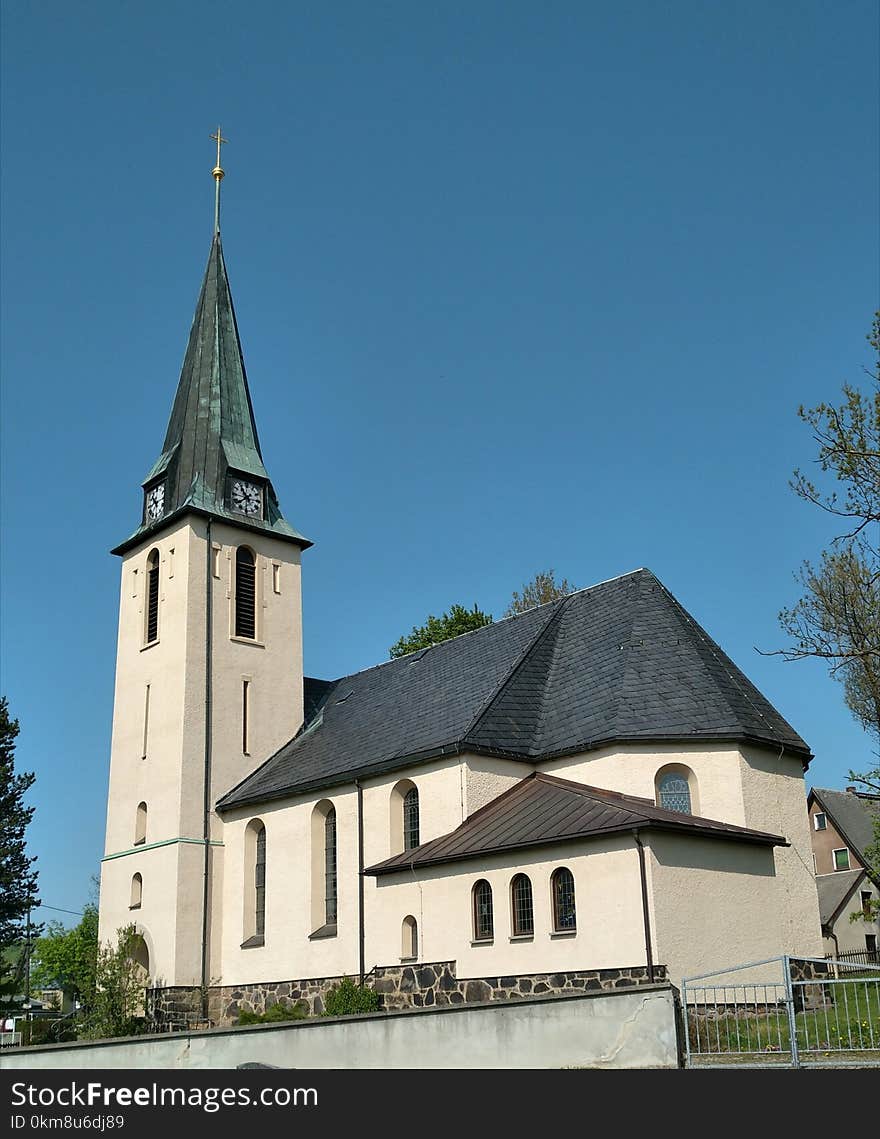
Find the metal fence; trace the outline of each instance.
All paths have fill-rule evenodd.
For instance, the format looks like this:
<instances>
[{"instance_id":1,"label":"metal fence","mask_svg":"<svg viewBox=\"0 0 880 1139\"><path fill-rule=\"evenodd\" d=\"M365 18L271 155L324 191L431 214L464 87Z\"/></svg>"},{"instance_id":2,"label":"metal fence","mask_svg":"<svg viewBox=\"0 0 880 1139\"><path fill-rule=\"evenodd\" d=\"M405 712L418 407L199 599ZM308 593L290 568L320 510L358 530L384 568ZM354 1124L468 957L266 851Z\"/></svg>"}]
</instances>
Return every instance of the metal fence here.
<instances>
[{"instance_id":1,"label":"metal fence","mask_svg":"<svg viewBox=\"0 0 880 1139\"><path fill-rule=\"evenodd\" d=\"M682 1006L687 1066L743 1067L748 1066L880 1066L880 965L839 960L780 957L685 979L682 983Z\"/></svg>"}]
</instances>

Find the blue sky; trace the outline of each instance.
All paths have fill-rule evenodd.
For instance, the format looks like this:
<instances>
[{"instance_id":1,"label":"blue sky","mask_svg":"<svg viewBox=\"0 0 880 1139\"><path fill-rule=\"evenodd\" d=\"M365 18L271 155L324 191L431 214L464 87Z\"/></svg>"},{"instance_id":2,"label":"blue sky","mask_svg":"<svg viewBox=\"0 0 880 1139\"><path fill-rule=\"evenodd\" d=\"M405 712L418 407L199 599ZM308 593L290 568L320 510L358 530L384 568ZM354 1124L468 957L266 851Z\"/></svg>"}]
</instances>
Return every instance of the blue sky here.
<instances>
[{"instance_id":1,"label":"blue sky","mask_svg":"<svg viewBox=\"0 0 880 1139\"><path fill-rule=\"evenodd\" d=\"M219 121L226 136L222 235L265 461L288 519L316 543L304 556L305 661L308 674L330 678L382 661L397 636L458 601L501 615L513 590L548 566L582 586L649 566L799 731L815 752L808 783L843 787L848 769L872 766L872 751L823 666L759 656L783 643L775 615L799 596L792 573L837 533L833 522L789 491L791 469L811 466L816 451L796 407L836 399L843 381L863 382L869 324L878 299L878 13L874 0L697 2L249 3L47 3L2 5L2 688L21 723L17 764L37 773L28 848L38 855L44 903L77 911L102 857L120 562L108 553L140 520L141 482L160 450L212 234L212 132Z\"/></svg>"}]
</instances>

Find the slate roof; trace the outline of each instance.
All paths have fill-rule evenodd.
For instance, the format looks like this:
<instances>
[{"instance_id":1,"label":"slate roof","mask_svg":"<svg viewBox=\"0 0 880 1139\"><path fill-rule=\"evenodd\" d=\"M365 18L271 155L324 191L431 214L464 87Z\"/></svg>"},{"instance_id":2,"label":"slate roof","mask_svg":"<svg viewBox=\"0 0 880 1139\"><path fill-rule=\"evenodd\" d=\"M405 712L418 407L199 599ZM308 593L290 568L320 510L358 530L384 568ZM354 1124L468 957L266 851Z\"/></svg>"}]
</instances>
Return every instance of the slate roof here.
<instances>
[{"instance_id":1,"label":"slate roof","mask_svg":"<svg viewBox=\"0 0 880 1139\"><path fill-rule=\"evenodd\" d=\"M846 843L862 862L866 861L865 848L874 841L873 819L880 816L880 796L863 793L820 788L813 788L811 794L818 802Z\"/></svg>"},{"instance_id":2,"label":"slate roof","mask_svg":"<svg viewBox=\"0 0 880 1139\"><path fill-rule=\"evenodd\" d=\"M189 510L217 517L251 530L267 532L305 548L313 543L299 534L284 518L262 459L220 236L217 232L213 239L162 451L142 484L145 488L165 478L165 514L155 522L145 523L111 552L120 554ZM227 475L230 470L254 478L265 486L264 519L246 518L227 509Z\"/></svg>"},{"instance_id":3,"label":"slate roof","mask_svg":"<svg viewBox=\"0 0 880 1139\"><path fill-rule=\"evenodd\" d=\"M865 877L865 870L857 869L816 876L816 881L819 903L820 918L822 926L831 926L839 910L861 879Z\"/></svg>"},{"instance_id":4,"label":"slate roof","mask_svg":"<svg viewBox=\"0 0 880 1139\"><path fill-rule=\"evenodd\" d=\"M365 873L379 876L416 867L447 863L504 851L583 838L591 838L639 829L658 829L688 834L770 845L789 845L782 837L658 808L649 800L588 786L536 771L472 815L454 831L366 869Z\"/></svg>"},{"instance_id":5,"label":"slate roof","mask_svg":"<svg viewBox=\"0 0 880 1139\"><path fill-rule=\"evenodd\" d=\"M587 751L617 742L714 741L753 742L811 759L807 745L649 570L640 569L532 610L338 680L304 730L218 802L218 809L265 801L404 767L438 756L468 752L502 756L532 765L550 757Z\"/></svg>"}]
</instances>

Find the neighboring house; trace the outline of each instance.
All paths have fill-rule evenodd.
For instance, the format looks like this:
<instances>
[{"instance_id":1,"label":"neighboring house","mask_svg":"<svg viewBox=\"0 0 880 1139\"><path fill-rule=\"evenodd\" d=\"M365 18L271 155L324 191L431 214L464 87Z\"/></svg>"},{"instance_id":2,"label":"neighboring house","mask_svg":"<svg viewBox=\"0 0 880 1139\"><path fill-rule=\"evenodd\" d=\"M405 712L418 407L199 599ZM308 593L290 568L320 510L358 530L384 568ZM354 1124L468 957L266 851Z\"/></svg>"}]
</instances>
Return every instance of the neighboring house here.
<instances>
[{"instance_id":1,"label":"neighboring house","mask_svg":"<svg viewBox=\"0 0 880 1139\"><path fill-rule=\"evenodd\" d=\"M853 786L844 791L814 788L809 793L807 803L821 922L826 954L830 956L856 952L867 953L876 959L880 942L880 921L850 921L850 915L856 912L868 913L870 903L880 900L880 877L871 869L865 850L875 839L873 821L880 816L880 796L860 792Z\"/></svg>"},{"instance_id":2,"label":"neighboring house","mask_svg":"<svg viewBox=\"0 0 880 1139\"><path fill-rule=\"evenodd\" d=\"M220 238L216 231L162 451L144 481L138 528L116 548L122 568L106 841L100 897L100 939L133 921L140 935L135 957L159 987L229 991L231 1005L311 992L331 978L396 968L414 1004L456 1003L490 991L544 992L572 985L621 983L665 965L671 979L787 953L815 957L823 953L802 782L812 755L806 743L649 570L638 569L514 617L336 680L304 677L300 559L311 543L286 521L260 451ZM431 963L446 963L440 992L432 987ZM365 504L381 541L379 504Z\"/></svg>"}]
</instances>

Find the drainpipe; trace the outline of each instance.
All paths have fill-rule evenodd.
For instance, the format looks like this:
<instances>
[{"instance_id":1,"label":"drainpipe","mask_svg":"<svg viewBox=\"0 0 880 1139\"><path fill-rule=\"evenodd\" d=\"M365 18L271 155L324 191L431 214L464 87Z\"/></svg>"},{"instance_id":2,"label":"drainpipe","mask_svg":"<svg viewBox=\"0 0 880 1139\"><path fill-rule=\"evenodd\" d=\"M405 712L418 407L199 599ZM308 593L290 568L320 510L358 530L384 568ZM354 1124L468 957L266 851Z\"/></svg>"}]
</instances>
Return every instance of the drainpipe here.
<instances>
[{"instance_id":1,"label":"drainpipe","mask_svg":"<svg viewBox=\"0 0 880 1139\"><path fill-rule=\"evenodd\" d=\"M208 947L209 905L211 783L212 741L212 635L213 617L212 564L212 520L209 516L207 521L206 562L205 718L203 828L204 861L203 866L203 898L201 964L201 1006L203 1020L208 1018L208 995L209 973Z\"/></svg>"},{"instance_id":2,"label":"drainpipe","mask_svg":"<svg viewBox=\"0 0 880 1139\"><path fill-rule=\"evenodd\" d=\"M365 975L365 934L364 911L364 838L363 815L363 791L360 781L356 778L358 822L358 914L359 936L359 966L360 984L364 985Z\"/></svg>"},{"instance_id":3,"label":"drainpipe","mask_svg":"<svg viewBox=\"0 0 880 1139\"><path fill-rule=\"evenodd\" d=\"M649 979L652 984L655 980L654 967L651 944L651 932L648 899L645 858L643 845L639 836L639 832L636 828L633 832L634 839L638 850L640 873L643 916L645 939L646 959Z\"/></svg>"}]
</instances>

